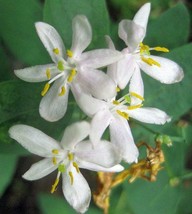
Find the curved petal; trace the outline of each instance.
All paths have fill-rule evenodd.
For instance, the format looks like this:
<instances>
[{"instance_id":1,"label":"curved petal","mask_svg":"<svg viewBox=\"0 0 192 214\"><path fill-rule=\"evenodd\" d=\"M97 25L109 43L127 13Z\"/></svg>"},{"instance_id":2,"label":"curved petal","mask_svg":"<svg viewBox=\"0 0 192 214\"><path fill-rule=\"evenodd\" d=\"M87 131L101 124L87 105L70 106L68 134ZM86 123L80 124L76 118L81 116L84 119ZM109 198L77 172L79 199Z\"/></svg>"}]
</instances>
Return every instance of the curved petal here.
<instances>
[{"instance_id":1,"label":"curved petal","mask_svg":"<svg viewBox=\"0 0 192 214\"><path fill-rule=\"evenodd\" d=\"M42 178L46 176L52 172L56 169L57 169L58 165L54 165L51 158L46 158L32 165L28 171L22 176L24 179L32 181L33 180L37 180Z\"/></svg>"},{"instance_id":2,"label":"curved petal","mask_svg":"<svg viewBox=\"0 0 192 214\"><path fill-rule=\"evenodd\" d=\"M107 141L100 141L93 149L91 142L89 141L83 141L76 145L76 147L75 156L80 160L92 163L105 167L112 167L117 164L120 163L121 159L121 158L119 154L117 150L116 152L114 145Z\"/></svg>"},{"instance_id":3,"label":"curved petal","mask_svg":"<svg viewBox=\"0 0 192 214\"><path fill-rule=\"evenodd\" d=\"M145 29L142 27L138 25L134 22L129 20L123 20L119 23L119 27L118 32L119 36L125 43L127 45L130 52L134 52L137 48L140 42L142 42L143 39L145 35Z\"/></svg>"},{"instance_id":4,"label":"curved petal","mask_svg":"<svg viewBox=\"0 0 192 214\"><path fill-rule=\"evenodd\" d=\"M46 134L39 130L30 126L24 125L13 125L9 130L10 137L17 141L19 143L30 152L43 157L51 157L52 155L52 150L55 149L60 149L60 148L59 144L55 140L48 136Z\"/></svg>"},{"instance_id":5,"label":"curved petal","mask_svg":"<svg viewBox=\"0 0 192 214\"><path fill-rule=\"evenodd\" d=\"M39 65L27 68L22 69L14 70L15 75L21 79L28 82L40 82L48 80L46 73L47 69L53 68L54 64L49 64L45 65ZM58 74L58 70L56 69L52 69L51 72L51 77L53 77Z\"/></svg>"},{"instance_id":6,"label":"curved petal","mask_svg":"<svg viewBox=\"0 0 192 214\"><path fill-rule=\"evenodd\" d=\"M94 50L83 53L82 54L79 58L79 62L81 66L86 67L93 68L98 69L96 68L104 67L111 64L116 62L122 58L124 56L119 51L108 49L98 49Z\"/></svg>"},{"instance_id":7,"label":"curved petal","mask_svg":"<svg viewBox=\"0 0 192 214\"><path fill-rule=\"evenodd\" d=\"M92 30L89 22L85 16L83 15L79 15L75 16L72 22L73 37L72 41L72 45L71 49L74 54L73 58L74 57L79 56L87 47L90 43L92 38Z\"/></svg>"},{"instance_id":8,"label":"curved petal","mask_svg":"<svg viewBox=\"0 0 192 214\"><path fill-rule=\"evenodd\" d=\"M91 122L90 139L93 145L94 146L95 146L99 143L100 143L101 138L104 132L109 125L113 117L109 110L107 109L103 110L102 110L97 113L96 114L93 118Z\"/></svg>"},{"instance_id":9,"label":"curved petal","mask_svg":"<svg viewBox=\"0 0 192 214\"><path fill-rule=\"evenodd\" d=\"M108 48L112 50L116 50L115 46L111 38L109 37L111 36L105 35L105 38Z\"/></svg>"},{"instance_id":10,"label":"curved petal","mask_svg":"<svg viewBox=\"0 0 192 214\"><path fill-rule=\"evenodd\" d=\"M56 32L55 28L48 24L43 22L36 22L35 25L38 35L48 52L54 62L57 62L60 58L64 58L65 54L65 48L61 38L57 31ZM54 53L54 49L58 49L58 53Z\"/></svg>"},{"instance_id":11,"label":"curved petal","mask_svg":"<svg viewBox=\"0 0 192 214\"><path fill-rule=\"evenodd\" d=\"M116 147L120 154L124 160L124 161L129 163L136 162L139 154L138 150L134 142L134 140L132 136L130 128L127 121L124 119L119 118L115 118L111 123L109 129L110 127L110 135L111 141Z\"/></svg>"},{"instance_id":12,"label":"curved petal","mask_svg":"<svg viewBox=\"0 0 192 214\"><path fill-rule=\"evenodd\" d=\"M161 83L170 84L178 82L182 80L184 76L183 69L176 63L168 59L162 57L154 56L150 55L150 59L151 58L160 64L160 67L153 65L151 66L142 61L140 61L140 66L143 71L155 79L161 82Z\"/></svg>"},{"instance_id":13,"label":"curved petal","mask_svg":"<svg viewBox=\"0 0 192 214\"><path fill-rule=\"evenodd\" d=\"M96 164L84 161L82 161L82 160L78 162L78 166L81 168L86 169L93 171L111 172L120 172L125 169L124 168L124 167L119 164L112 167L107 168Z\"/></svg>"},{"instance_id":14,"label":"curved petal","mask_svg":"<svg viewBox=\"0 0 192 214\"><path fill-rule=\"evenodd\" d=\"M84 87L86 87L88 92L95 97L99 99L108 99L112 98L116 96L116 85L114 81L107 75L102 71L98 70L93 70L83 69L79 74L79 80Z\"/></svg>"},{"instance_id":15,"label":"curved petal","mask_svg":"<svg viewBox=\"0 0 192 214\"><path fill-rule=\"evenodd\" d=\"M145 33L146 31L147 25L150 12L151 8L151 4L149 3L147 3L143 5L138 11L134 17L133 20L137 25L141 26L145 29Z\"/></svg>"},{"instance_id":16,"label":"curved petal","mask_svg":"<svg viewBox=\"0 0 192 214\"><path fill-rule=\"evenodd\" d=\"M86 122L87 121L83 121L81 122L77 122L69 126L65 129L63 137L61 141L61 145L62 145L64 149L70 149L70 150L74 148L76 144L80 142L88 136L90 132L90 123Z\"/></svg>"},{"instance_id":17,"label":"curved petal","mask_svg":"<svg viewBox=\"0 0 192 214\"><path fill-rule=\"evenodd\" d=\"M170 122L171 118L163 111L160 110L156 108L146 108L142 107L144 108L140 108L132 110L127 111L129 115L129 116L137 120L145 123L156 124L163 124L167 122Z\"/></svg>"},{"instance_id":18,"label":"curved petal","mask_svg":"<svg viewBox=\"0 0 192 214\"><path fill-rule=\"evenodd\" d=\"M39 111L41 116L42 117L46 120L52 122L56 121L62 118L65 114L67 109L68 100L69 86L67 85L68 84L64 85L64 78L59 78L59 79L55 81L55 82L47 93L42 99L40 103ZM66 91L64 95L60 96L59 97L59 93L61 92L61 87L62 87L65 86Z\"/></svg>"},{"instance_id":19,"label":"curved petal","mask_svg":"<svg viewBox=\"0 0 192 214\"><path fill-rule=\"evenodd\" d=\"M62 184L63 193L65 197L68 202L78 213L82 213L86 212L89 206L91 198L91 192L87 182L80 172L78 174L73 166L70 170L72 172L73 178L73 184L71 184L71 179L68 173L70 172L68 170L67 173L63 173L63 186Z\"/></svg>"},{"instance_id":20,"label":"curved petal","mask_svg":"<svg viewBox=\"0 0 192 214\"><path fill-rule=\"evenodd\" d=\"M129 89L129 93L133 92L141 96L142 97L144 97L144 86L140 70L139 66L137 65L135 68L134 72L130 81ZM136 105L141 104L143 100L138 98L134 96L131 96L131 105Z\"/></svg>"}]
</instances>

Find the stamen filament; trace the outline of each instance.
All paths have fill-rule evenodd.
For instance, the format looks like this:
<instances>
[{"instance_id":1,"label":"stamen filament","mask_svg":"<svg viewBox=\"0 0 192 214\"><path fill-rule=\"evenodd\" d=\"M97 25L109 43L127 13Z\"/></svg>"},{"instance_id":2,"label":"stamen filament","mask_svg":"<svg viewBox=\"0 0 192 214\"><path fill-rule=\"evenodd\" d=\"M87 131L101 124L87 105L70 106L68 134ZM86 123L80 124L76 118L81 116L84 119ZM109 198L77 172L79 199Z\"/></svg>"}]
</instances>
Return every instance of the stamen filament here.
<instances>
[{"instance_id":1,"label":"stamen filament","mask_svg":"<svg viewBox=\"0 0 192 214\"><path fill-rule=\"evenodd\" d=\"M43 90L42 89L41 95L44 96L45 96L45 95L48 91L50 87L50 84L48 83L46 83Z\"/></svg>"},{"instance_id":2,"label":"stamen filament","mask_svg":"<svg viewBox=\"0 0 192 214\"><path fill-rule=\"evenodd\" d=\"M71 181L71 185L73 185L74 179L73 174L70 170L69 172L70 179Z\"/></svg>"},{"instance_id":3,"label":"stamen filament","mask_svg":"<svg viewBox=\"0 0 192 214\"><path fill-rule=\"evenodd\" d=\"M78 174L80 171L78 165L76 162L73 162L73 166L74 166Z\"/></svg>"}]
</instances>

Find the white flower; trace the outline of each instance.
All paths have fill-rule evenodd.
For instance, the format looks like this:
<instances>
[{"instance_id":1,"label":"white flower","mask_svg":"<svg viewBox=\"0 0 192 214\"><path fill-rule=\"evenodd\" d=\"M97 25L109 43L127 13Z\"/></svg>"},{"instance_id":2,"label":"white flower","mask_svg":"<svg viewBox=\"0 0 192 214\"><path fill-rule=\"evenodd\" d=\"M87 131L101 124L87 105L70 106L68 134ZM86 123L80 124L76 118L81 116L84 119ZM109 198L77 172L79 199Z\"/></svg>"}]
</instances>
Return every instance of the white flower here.
<instances>
[{"instance_id":1,"label":"white flower","mask_svg":"<svg viewBox=\"0 0 192 214\"><path fill-rule=\"evenodd\" d=\"M141 7L132 20L122 20L119 24L119 28L118 33L120 38L124 41L127 46L128 47L122 50L122 54L124 54L124 58L119 61L113 65L109 67L108 71L108 75L116 82L120 89L124 89L130 80L131 81L130 90L128 91L133 91L143 96L143 83L140 71L140 69L155 79L163 83L168 84L175 83L181 81L184 75L182 69L179 65L172 61L168 59L162 57L151 55L150 51L157 51L168 52L169 50L163 47L154 47L150 48L149 46L143 44L142 42L146 34L146 30L150 11L150 3L147 3ZM115 47L110 37L106 37L107 42L109 47L113 50L115 50ZM131 87L134 86L134 89Z\"/></svg>"},{"instance_id":2,"label":"white flower","mask_svg":"<svg viewBox=\"0 0 192 214\"><path fill-rule=\"evenodd\" d=\"M98 171L106 171L117 172L123 170L122 165L114 165L120 162L119 156L114 149L112 144L106 141L102 141L94 150L88 140L82 141L83 139L87 137L90 131L90 123L83 121L74 124L66 128L60 144L56 141L39 130L26 125L16 125L10 128L9 133L11 138L15 139L17 141L24 147L32 153L46 158L31 166L31 167L22 177L28 180L34 180L39 179L49 174L58 168L57 178L52 186L51 192L53 193L56 189L59 182L60 176L62 174L63 185L62 186L63 192L66 199L73 208L80 213L84 213L87 209L89 205L91 197L90 189L85 179L78 168L83 168Z\"/></svg>"},{"instance_id":3,"label":"white flower","mask_svg":"<svg viewBox=\"0 0 192 214\"><path fill-rule=\"evenodd\" d=\"M119 52L108 49L101 49L90 51L83 53L83 51L87 48L91 41L92 35L91 27L86 17L82 15L77 15L73 20L72 24L73 36L71 49L66 51L61 38L55 29L48 24L42 22L38 22L35 24L37 32L41 40L53 61L53 64L41 65L36 66L19 70L15 70L15 74L24 81L33 82L39 82L48 80L48 82L41 93L43 97L40 104L40 115L45 119L49 121L57 121L63 117L67 109L67 105L69 89L74 83L73 79L78 79L81 83L87 87L92 95L100 99L106 99L106 98L115 96L116 92L116 85L105 73L96 69L115 62L123 55ZM51 88L50 85L55 82Z\"/></svg>"},{"instance_id":4,"label":"white flower","mask_svg":"<svg viewBox=\"0 0 192 214\"><path fill-rule=\"evenodd\" d=\"M112 143L116 146L119 152L124 160L129 163L133 162L137 162L138 154L138 150L134 142L128 122L129 118L133 118L137 120L145 123L156 124L163 124L170 121L171 119L166 113L156 108L143 107L142 103L134 105L131 101L133 96L142 102L145 99L138 94L133 92L117 100L110 100L106 101L97 99L93 97L88 93L79 85L78 88L73 88L73 90L77 90L77 95L76 99L81 109L90 117L92 117L91 126L90 138L93 144L93 145L97 145L105 130L109 126L110 135L110 139Z\"/></svg>"}]
</instances>

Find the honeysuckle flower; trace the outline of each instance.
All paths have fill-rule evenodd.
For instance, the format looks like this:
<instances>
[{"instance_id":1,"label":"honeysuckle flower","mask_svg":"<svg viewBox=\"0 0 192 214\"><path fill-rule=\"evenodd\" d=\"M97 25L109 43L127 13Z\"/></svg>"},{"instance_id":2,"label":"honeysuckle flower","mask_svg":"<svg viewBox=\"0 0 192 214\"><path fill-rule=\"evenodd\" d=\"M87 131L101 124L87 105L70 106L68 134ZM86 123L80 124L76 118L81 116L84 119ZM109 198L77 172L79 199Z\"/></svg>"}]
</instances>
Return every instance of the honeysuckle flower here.
<instances>
[{"instance_id":1,"label":"honeysuckle flower","mask_svg":"<svg viewBox=\"0 0 192 214\"><path fill-rule=\"evenodd\" d=\"M166 58L157 56L151 55L151 51L169 52L168 48L162 47L150 47L147 45L143 44L143 40L146 34L146 30L150 11L150 3L145 3L136 14L132 20L123 20L119 23L119 27L118 32L120 38L124 41L127 46L126 48L122 50L123 58L113 65L108 68L108 75L112 77L120 89L124 89L130 80L132 86L135 86L133 91L143 96L143 83L140 71L141 70L153 78L163 83L168 84L175 83L181 81L184 75L181 67L176 63ZM115 50L115 47L111 39L107 35L106 39L110 49Z\"/></svg>"},{"instance_id":2,"label":"honeysuckle flower","mask_svg":"<svg viewBox=\"0 0 192 214\"><path fill-rule=\"evenodd\" d=\"M17 70L15 70L15 74L22 80L30 82L35 82L48 81L45 86L41 94L43 97L40 104L40 115L45 119L49 121L56 121L62 118L67 110L68 94L74 79L78 76L79 81L88 88L92 95L100 99L104 99L115 96L116 92L116 85L105 73L97 69L117 61L122 55L120 52L108 49L99 49L86 52L83 53L90 43L92 38L92 32L91 27L86 17L82 15L77 15L73 20L72 24L73 36L71 49L66 51L66 50L61 38L55 29L49 24L41 22L37 22L35 26L40 39L47 50L53 62L52 64L40 65L28 68ZM51 83L53 85L50 89Z\"/></svg>"},{"instance_id":3,"label":"honeysuckle flower","mask_svg":"<svg viewBox=\"0 0 192 214\"><path fill-rule=\"evenodd\" d=\"M170 121L171 119L166 113L156 108L144 107L142 103L133 105L131 101L132 97L134 97L142 101L145 99L135 92L131 92L121 98L116 100L114 99L105 101L97 99L92 96L80 85L76 85L77 87L72 89L76 90L78 95L76 99L80 107L88 116L92 118L91 123L91 127L90 138L93 144L93 145L97 145L105 130L109 125L110 137L110 141L114 144L124 160L129 163L133 162L137 162L138 153L138 149L135 145L129 125L128 120L132 118L145 123L156 124L163 124Z\"/></svg>"},{"instance_id":4,"label":"honeysuckle flower","mask_svg":"<svg viewBox=\"0 0 192 214\"><path fill-rule=\"evenodd\" d=\"M89 140L84 140L88 135L90 131L90 124L85 121L77 122L66 128L62 139L60 143L45 134L39 130L30 126L24 125L16 125L10 128L9 133L11 138L15 139L15 140L32 153L44 157L44 159L32 165L30 169L23 175L23 178L29 180L37 180L49 174L57 169L58 171L56 179L51 189L51 194L55 191L59 182L61 174L62 176L62 187L64 196L70 205L78 212L83 213L86 211L89 205L91 197L91 192L87 182L81 173L79 168L83 168L98 171L120 172L124 168L118 164L120 160L119 156L114 149L112 144L106 141L102 141L94 150Z\"/></svg>"}]
</instances>

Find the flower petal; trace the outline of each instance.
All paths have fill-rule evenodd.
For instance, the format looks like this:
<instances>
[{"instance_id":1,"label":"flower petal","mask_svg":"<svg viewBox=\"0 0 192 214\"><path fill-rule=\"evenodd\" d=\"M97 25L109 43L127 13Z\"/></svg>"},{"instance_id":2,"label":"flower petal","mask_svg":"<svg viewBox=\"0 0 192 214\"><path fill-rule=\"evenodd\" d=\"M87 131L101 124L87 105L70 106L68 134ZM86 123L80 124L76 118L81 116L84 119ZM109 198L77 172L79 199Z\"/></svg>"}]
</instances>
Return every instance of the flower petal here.
<instances>
[{"instance_id":1,"label":"flower petal","mask_svg":"<svg viewBox=\"0 0 192 214\"><path fill-rule=\"evenodd\" d=\"M127 45L130 52L134 52L137 48L140 42L142 42L143 39L145 35L145 29L142 27L138 25L134 22L129 20L123 20L119 23L119 27L118 32L119 36L125 43Z\"/></svg>"},{"instance_id":2,"label":"flower petal","mask_svg":"<svg viewBox=\"0 0 192 214\"><path fill-rule=\"evenodd\" d=\"M42 178L46 176L52 172L59 167L57 166L59 165L54 165L51 158L46 158L32 165L28 171L22 176L24 179L32 181L33 180L37 180Z\"/></svg>"},{"instance_id":3,"label":"flower petal","mask_svg":"<svg viewBox=\"0 0 192 214\"><path fill-rule=\"evenodd\" d=\"M151 8L151 4L149 3L147 3L143 5L136 14L133 19L133 20L137 25L141 26L145 29L145 33L146 31L147 25L150 12Z\"/></svg>"},{"instance_id":4,"label":"flower petal","mask_svg":"<svg viewBox=\"0 0 192 214\"><path fill-rule=\"evenodd\" d=\"M79 81L86 87L88 92L95 97L99 99L106 99L113 98L115 95L116 97L116 85L114 81L107 75L103 72L99 70L91 70L85 69L81 71L79 75Z\"/></svg>"},{"instance_id":5,"label":"flower petal","mask_svg":"<svg viewBox=\"0 0 192 214\"><path fill-rule=\"evenodd\" d=\"M93 145L95 146L99 143L100 143L101 138L104 132L109 125L113 117L109 110L105 109L98 112L96 114L93 118L91 122L90 139Z\"/></svg>"},{"instance_id":6,"label":"flower petal","mask_svg":"<svg viewBox=\"0 0 192 214\"><path fill-rule=\"evenodd\" d=\"M107 168L96 164L84 161L82 161L82 160L78 162L78 166L81 168L90 170L95 171L110 172L119 172L125 169L124 168L124 167L119 164L112 167Z\"/></svg>"},{"instance_id":7,"label":"flower petal","mask_svg":"<svg viewBox=\"0 0 192 214\"><path fill-rule=\"evenodd\" d=\"M48 80L46 73L47 69L53 68L54 64L48 64L46 65L39 65L27 68L22 69L14 70L15 75L21 79L28 82L40 82ZM51 72L51 77L54 77L57 73L58 75L58 70L56 69L52 69Z\"/></svg>"},{"instance_id":8,"label":"flower petal","mask_svg":"<svg viewBox=\"0 0 192 214\"><path fill-rule=\"evenodd\" d=\"M67 171L67 173L63 173L63 183L62 187L64 195L69 204L79 213L83 213L86 212L89 206L91 198L91 192L87 182L80 172L78 174L73 166L70 170L71 173L72 171L73 179L73 184L71 184L71 179L68 173L69 173L69 171Z\"/></svg>"},{"instance_id":9,"label":"flower petal","mask_svg":"<svg viewBox=\"0 0 192 214\"><path fill-rule=\"evenodd\" d=\"M160 110L156 108L149 108L151 107L146 108L142 107L137 109L127 111L130 117L131 117L137 120L145 123L156 124L165 124L166 122L170 122L171 118L163 111Z\"/></svg>"},{"instance_id":10,"label":"flower petal","mask_svg":"<svg viewBox=\"0 0 192 214\"><path fill-rule=\"evenodd\" d=\"M51 157L52 155L52 150L55 149L60 149L60 148L59 144L55 140L48 136L46 134L39 130L30 126L24 125L13 125L9 130L10 137L17 141L19 143L30 152L43 157Z\"/></svg>"},{"instance_id":11,"label":"flower petal","mask_svg":"<svg viewBox=\"0 0 192 214\"><path fill-rule=\"evenodd\" d=\"M76 144L80 142L88 136L90 132L90 123L86 122L87 121L83 121L81 122L77 122L69 126L65 129L63 137L61 141L61 145L66 149L73 149L73 146L74 148Z\"/></svg>"},{"instance_id":12,"label":"flower petal","mask_svg":"<svg viewBox=\"0 0 192 214\"><path fill-rule=\"evenodd\" d=\"M79 56L87 47L90 43L92 38L92 30L90 24L87 19L84 15L78 15L74 17L72 24L73 34L72 45L71 49L74 54L73 58L74 57Z\"/></svg>"},{"instance_id":13,"label":"flower petal","mask_svg":"<svg viewBox=\"0 0 192 214\"><path fill-rule=\"evenodd\" d=\"M109 129L110 127L110 135L111 141L116 147L120 154L124 160L125 161L129 163L136 162L139 154L138 150L134 142L134 140L132 136L130 128L127 121L124 119L119 118L115 118L111 123Z\"/></svg>"},{"instance_id":14,"label":"flower petal","mask_svg":"<svg viewBox=\"0 0 192 214\"><path fill-rule=\"evenodd\" d=\"M52 122L56 121L60 119L64 116L67 109L68 100L69 86L67 85L68 84L64 85L64 79L62 77L55 81L55 82L47 93L42 99L40 103L39 111L41 116L42 117L46 120ZM64 86L66 90L64 95L60 96L59 95L63 86Z\"/></svg>"},{"instance_id":15,"label":"flower petal","mask_svg":"<svg viewBox=\"0 0 192 214\"><path fill-rule=\"evenodd\" d=\"M153 65L151 66L142 61L140 62L140 66L143 71L155 79L160 81L161 83L170 84L178 82L182 80L184 76L183 69L176 63L168 59L161 57L149 55L151 56L148 56L160 64L160 67Z\"/></svg>"},{"instance_id":16,"label":"flower petal","mask_svg":"<svg viewBox=\"0 0 192 214\"><path fill-rule=\"evenodd\" d=\"M119 51L107 49L96 49L98 50L87 51L89 52L82 53L81 57L79 57L79 62L81 66L86 67L93 68L98 69L96 68L104 67L111 64L116 62L120 59L121 59L123 55Z\"/></svg>"},{"instance_id":17,"label":"flower petal","mask_svg":"<svg viewBox=\"0 0 192 214\"><path fill-rule=\"evenodd\" d=\"M107 141L101 141L93 149L92 145L90 141L83 141L76 145L76 147L75 156L80 160L92 163L105 167L112 167L117 164L120 163L121 159L121 158L117 150L115 150L114 145Z\"/></svg>"},{"instance_id":18,"label":"flower petal","mask_svg":"<svg viewBox=\"0 0 192 214\"><path fill-rule=\"evenodd\" d=\"M41 40L48 52L54 62L59 62L57 61L61 58L64 58L65 54L65 48L61 38L57 31L56 32L55 28L48 24L43 22L36 22L35 25L38 35L39 36ZM58 53L54 53L54 49L58 49Z\"/></svg>"}]
</instances>

